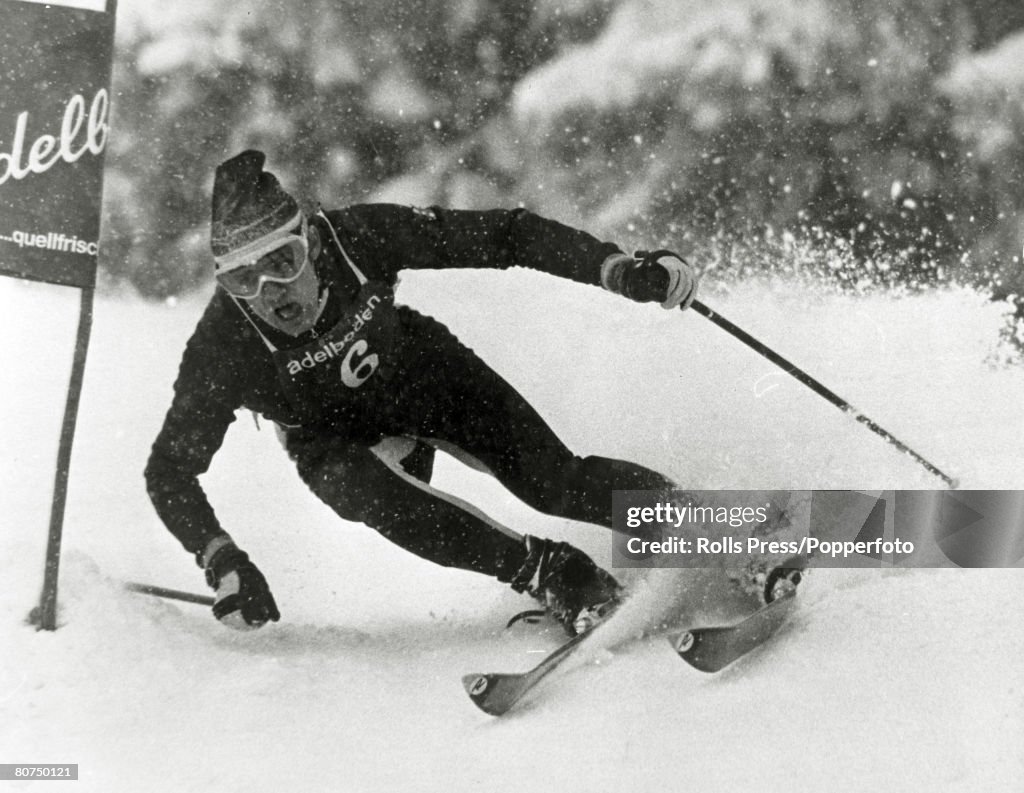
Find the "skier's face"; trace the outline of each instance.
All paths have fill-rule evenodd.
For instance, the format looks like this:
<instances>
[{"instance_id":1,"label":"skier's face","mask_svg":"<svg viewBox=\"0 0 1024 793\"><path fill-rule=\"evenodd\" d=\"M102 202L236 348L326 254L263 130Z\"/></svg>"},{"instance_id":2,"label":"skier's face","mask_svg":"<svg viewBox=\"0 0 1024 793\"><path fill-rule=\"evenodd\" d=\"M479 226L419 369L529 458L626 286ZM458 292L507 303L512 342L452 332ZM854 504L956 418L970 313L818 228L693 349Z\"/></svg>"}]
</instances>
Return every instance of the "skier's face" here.
<instances>
[{"instance_id":1,"label":"skier's face","mask_svg":"<svg viewBox=\"0 0 1024 793\"><path fill-rule=\"evenodd\" d=\"M308 259L298 277L292 282L265 281L257 295L247 301L255 314L274 328L295 336L312 329L316 321L319 307L319 284L314 265L321 251L321 244L317 230L311 226L308 230Z\"/></svg>"}]
</instances>

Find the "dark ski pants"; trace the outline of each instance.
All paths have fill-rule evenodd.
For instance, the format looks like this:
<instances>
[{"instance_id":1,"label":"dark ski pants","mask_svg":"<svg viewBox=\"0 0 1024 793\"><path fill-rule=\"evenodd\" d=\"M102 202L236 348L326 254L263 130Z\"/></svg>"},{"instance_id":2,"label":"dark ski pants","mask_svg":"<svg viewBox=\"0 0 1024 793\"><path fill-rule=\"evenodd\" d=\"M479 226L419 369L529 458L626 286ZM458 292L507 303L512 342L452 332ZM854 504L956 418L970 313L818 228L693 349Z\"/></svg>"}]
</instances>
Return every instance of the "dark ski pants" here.
<instances>
[{"instance_id":1,"label":"dark ski pants","mask_svg":"<svg viewBox=\"0 0 1024 793\"><path fill-rule=\"evenodd\" d=\"M380 434L371 441L350 439L321 426L287 430L284 443L306 485L343 519L367 524L401 547L437 564L485 573L507 582L517 572L526 555L521 536L495 522L474 506L430 486L434 452L439 448L490 473L523 502L542 513L612 528L612 490L670 490L674 485L661 474L630 462L595 456L580 457L569 450L528 402L516 390L439 324L431 323L442 330L443 354L425 356L396 377L393 398L378 414Z\"/></svg>"}]
</instances>

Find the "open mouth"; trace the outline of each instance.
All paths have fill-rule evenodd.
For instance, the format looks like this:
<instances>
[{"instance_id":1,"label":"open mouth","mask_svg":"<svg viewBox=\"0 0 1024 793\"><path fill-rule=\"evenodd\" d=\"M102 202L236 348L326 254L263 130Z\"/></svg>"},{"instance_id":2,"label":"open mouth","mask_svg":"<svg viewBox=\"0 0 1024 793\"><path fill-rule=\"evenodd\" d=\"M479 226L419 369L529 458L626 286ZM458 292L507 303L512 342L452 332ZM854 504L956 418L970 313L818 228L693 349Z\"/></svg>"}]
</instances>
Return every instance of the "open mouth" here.
<instances>
[{"instance_id":1,"label":"open mouth","mask_svg":"<svg viewBox=\"0 0 1024 793\"><path fill-rule=\"evenodd\" d=\"M280 320L285 323L290 323L299 319L303 312L302 306L297 302L291 301L278 307L273 310L274 315Z\"/></svg>"}]
</instances>

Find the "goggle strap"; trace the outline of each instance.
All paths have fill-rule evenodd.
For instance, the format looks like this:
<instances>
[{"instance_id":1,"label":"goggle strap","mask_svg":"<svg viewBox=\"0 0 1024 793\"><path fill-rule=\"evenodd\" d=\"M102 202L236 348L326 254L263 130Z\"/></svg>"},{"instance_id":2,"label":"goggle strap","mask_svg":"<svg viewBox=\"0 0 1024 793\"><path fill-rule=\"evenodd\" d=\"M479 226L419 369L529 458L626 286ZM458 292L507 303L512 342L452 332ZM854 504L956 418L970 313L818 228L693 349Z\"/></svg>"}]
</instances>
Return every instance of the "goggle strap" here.
<instances>
[{"instance_id":1,"label":"goggle strap","mask_svg":"<svg viewBox=\"0 0 1024 793\"><path fill-rule=\"evenodd\" d=\"M248 310L243 306L238 297L228 292L229 296L262 340L271 353L275 353L279 350L264 334L250 315Z\"/></svg>"},{"instance_id":2,"label":"goggle strap","mask_svg":"<svg viewBox=\"0 0 1024 793\"><path fill-rule=\"evenodd\" d=\"M322 209L319 209L316 214L324 221L336 245L342 256L356 277L360 286L364 286L369 280L355 264L342 245L338 236L333 226L328 219Z\"/></svg>"}]
</instances>

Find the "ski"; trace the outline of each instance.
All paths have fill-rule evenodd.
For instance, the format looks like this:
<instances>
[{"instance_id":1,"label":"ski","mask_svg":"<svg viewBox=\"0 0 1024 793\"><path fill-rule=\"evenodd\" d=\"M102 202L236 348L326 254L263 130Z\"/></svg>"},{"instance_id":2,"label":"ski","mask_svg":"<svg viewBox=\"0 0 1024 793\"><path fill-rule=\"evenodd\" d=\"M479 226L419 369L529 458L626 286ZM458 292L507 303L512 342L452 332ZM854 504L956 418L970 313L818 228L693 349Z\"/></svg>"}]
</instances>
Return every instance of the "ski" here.
<instances>
[{"instance_id":1,"label":"ski","mask_svg":"<svg viewBox=\"0 0 1024 793\"><path fill-rule=\"evenodd\" d=\"M698 670L711 673L719 671L761 645L773 636L791 614L795 604L796 588L782 593L774 600L733 626L696 628L670 635L669 639L679 656L685 661Z\"/></svg>"},{"instance_id":2,"label":"ski","mask_svg":"<svg viewBox=\"0 0 1024 793\"><path fill-rule=\"evenodd\" d=\"M464 688L472 701L484 712L494 716L501 716L511 709L542 680L562 664L582 642L593 634L592 630L571 638L551 653L532 669L522 673L474 673L463 676L462 680Z\"/></svg>"},{"instance_id":3,"label":"ski","mask_svg":"<svg viewBox=\"0 0 1024 793\"><path fill-rule=\"evenodd\" d=\"M771 569L757 585L758 591L771 601L737 624L726 627L703 627L670 634L669 639L679 656L697 669L707 672L717 672L765 642L778 630L788 617L795 603L795 593L808 560L801 557L793 557ZM591 629L568 640L552 652L533 668L521 673L474 673L463 676L462 683L472 702L483 711L493 716L501 716L512 709L543 680L564 663L595 629Z\"/></svg>"}]
</instances>

